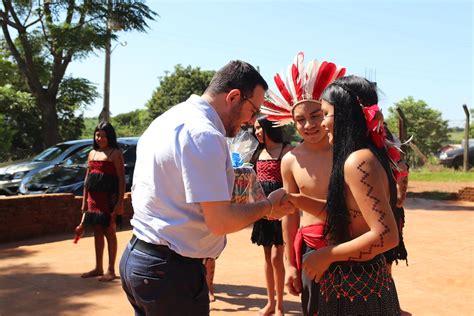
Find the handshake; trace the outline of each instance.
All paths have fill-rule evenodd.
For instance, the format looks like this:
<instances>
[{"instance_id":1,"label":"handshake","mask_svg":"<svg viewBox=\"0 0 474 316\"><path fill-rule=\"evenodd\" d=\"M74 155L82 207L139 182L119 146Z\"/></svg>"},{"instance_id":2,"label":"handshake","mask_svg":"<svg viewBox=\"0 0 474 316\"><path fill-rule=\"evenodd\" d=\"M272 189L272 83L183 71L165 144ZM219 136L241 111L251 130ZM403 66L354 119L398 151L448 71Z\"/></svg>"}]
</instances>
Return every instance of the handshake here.
<instances>
[{"instance_id":1,"label":"handshake","mask_svg":"<svg viewBox=\"0 0 474 316\"><path fill-rule=\"evenodd\" d=\"M271 208L270 213L263 217L270 220L277 220L281 218L286 215L294 213L296 210L295 206L289 201L287 192L282 187L270 193L267 199L271 204Z\"/></svg>"}]
</instances>

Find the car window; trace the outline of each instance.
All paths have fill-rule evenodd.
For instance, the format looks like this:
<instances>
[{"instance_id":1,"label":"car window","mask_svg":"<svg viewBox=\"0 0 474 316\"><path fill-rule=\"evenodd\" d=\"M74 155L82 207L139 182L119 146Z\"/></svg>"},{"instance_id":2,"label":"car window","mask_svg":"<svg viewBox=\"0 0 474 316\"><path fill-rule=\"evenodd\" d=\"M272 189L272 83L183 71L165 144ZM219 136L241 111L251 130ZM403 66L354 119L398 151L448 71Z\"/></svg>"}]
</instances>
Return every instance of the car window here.
<instances>
[{"instance_id":1,"label":"car window","mask_svg":"<svg viewBox=\"0 0 474 316\"><path fill-rule=\"evenodd\" d=\"M67 156L68 157L70 157L80 151L86 147L90 146L89 147L91 146L86 144L85 145L79 146L70 152Z\"/></svg>"},{"instance_id":2,"label":"car window","mask_svg":"<svg viewBox=\"0 0 474 316\"><path fill-rule=\"evenodd\" d=\"M48 148L33 158L33 161L42 162L49 161L53 160L59 156L71 146L70 144L60 144L62 145L58 145Z\"/></svg>"},{"instance_id":3,"label":"car window","mask_svg":"<svg viewBox=\"0 0 474 316\"><path fill-rule=\"evenodd\" d=\"M67 159L63 162L63 165L68 165L66 166L75 165L80 165L87 164L87 160L89 152L92 150L92 145L90 145L85 147L78 152Z\"/></svg>"},{"instance_id":4,"label":"car window","mask_svg":"<svg viewBox=\"0 0 474 316\"><path fill-rule=\"evenodd\" d=\"M127 163L134 163L136 160L136 146L130 146L123 151L124 158L124 162Z\"/></svg>"}]
</instances>

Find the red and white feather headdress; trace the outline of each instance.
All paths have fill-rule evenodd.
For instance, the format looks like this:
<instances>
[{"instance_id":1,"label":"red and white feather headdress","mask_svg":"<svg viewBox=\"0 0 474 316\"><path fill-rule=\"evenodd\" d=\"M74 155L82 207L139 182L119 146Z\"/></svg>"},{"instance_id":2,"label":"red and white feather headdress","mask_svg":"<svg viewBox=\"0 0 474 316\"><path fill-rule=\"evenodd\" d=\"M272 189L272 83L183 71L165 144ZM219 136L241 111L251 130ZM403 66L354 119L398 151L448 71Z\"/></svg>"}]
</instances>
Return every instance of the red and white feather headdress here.
<instances>
[{"instance_id":1,"label":"red and white feather headdress","mask_svg":"<svg viewBox=\"0 0 474 316\"><path fill-rule=\"evenodd\" d=\"M331 62L324 61L320 63L316 60L311 60L308 64L306 69L304 69L304 52L299 52L296 56L293 64L288 67L286 84L278 73L274 77L275 83L281 94L282 98L269 89L267 97L261 108L261 112L266 115L268 120L276 121L275 125L279 126L291 123L293 122L292 112L295 106L306 101L320 102L320 98L323 91L332 81L343 76L346 72L346 68L339 67Z\"/></svg>"}]
</instances>

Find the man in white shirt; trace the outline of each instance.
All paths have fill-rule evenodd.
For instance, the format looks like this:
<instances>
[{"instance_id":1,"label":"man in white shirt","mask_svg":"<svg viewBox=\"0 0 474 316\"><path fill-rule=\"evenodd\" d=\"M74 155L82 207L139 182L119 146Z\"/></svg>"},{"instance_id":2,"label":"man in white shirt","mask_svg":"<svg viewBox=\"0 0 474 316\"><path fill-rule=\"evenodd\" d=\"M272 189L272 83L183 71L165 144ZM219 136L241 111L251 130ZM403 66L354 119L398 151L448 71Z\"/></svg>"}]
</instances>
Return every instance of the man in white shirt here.
<instances>
[{"instance_id":1,"label":"man in white shirt","mask_svg":"<svg viewBox=\"0 0 474 316\"><path fill-rule=\"evenodd\" d=\"M268 85L252 65L241 61L232 61L217 72L202 96L193 95L186 101L175 106L154 120L138 141L132 192L134 215L132 222L134 235L122 256L120 267L123 288L137 315L209 315L209 302L203 258L216 258L224 249L226 242L225 234L240 230L264 216L272 218L279 218L293 211L291 207L282 207L279 202L284 194L283 190L275 192L266 200L248 204L234 204L230 202L234 179L234 173L225 137L235 137L243 124L252 124L264 99Z\"/></svg>"}]
</instances>

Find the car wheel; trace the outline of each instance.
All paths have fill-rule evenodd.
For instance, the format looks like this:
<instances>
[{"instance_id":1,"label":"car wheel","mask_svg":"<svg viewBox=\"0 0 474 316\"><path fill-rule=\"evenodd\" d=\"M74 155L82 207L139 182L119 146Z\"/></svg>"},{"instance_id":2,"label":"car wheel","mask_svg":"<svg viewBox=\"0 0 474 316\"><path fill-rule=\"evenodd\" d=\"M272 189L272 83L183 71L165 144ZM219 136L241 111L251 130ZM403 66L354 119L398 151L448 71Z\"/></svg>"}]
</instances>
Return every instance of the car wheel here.
<instances>
[{"instance_id":1,"label":"car wheel","mask_svg":"<svg viewBox=\"0 0 474 316\"><path fill-rule=\"evenodd\" d=\"M460 156L462 157L458 157L453 160L453 165L452 163L453 168L457 170L461 167L463 166L463 160L462 158L464 157Z\"/></svg>"}]
</instances>

